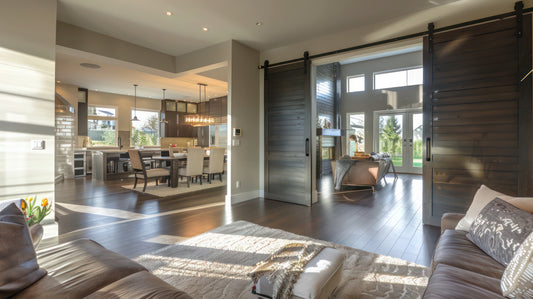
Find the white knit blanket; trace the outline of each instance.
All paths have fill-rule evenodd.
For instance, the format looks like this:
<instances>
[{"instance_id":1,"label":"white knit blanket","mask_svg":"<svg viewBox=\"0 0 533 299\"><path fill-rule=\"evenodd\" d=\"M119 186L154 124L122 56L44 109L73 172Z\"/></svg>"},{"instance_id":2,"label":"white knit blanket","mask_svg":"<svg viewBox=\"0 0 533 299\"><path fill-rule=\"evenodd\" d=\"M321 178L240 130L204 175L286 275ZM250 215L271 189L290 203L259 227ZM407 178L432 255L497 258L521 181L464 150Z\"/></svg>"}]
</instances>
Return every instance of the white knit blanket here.
<instances>
[{"instance_id":1,"label":"white knit blanket","mask_svg":"<svg viewBox=\"0 0 533 299\"><path fill-rule=\"evenodd\" d=\"M252 282L248 275L258 262L266 259L273 253L287 244L302 241L311 241L341 250L345 255L345 261L342 269L341 280L332 297L337 298L420 298L426 287L430 270L426 267L395 258L376 254L294 234L281 230L268 228L244 221L237 221L176 244L165 247L153 253L141 256L135 259L157 276L179 289L188 293L194 298L258 298L251 293Z\"/></svg>"}]
</instances>

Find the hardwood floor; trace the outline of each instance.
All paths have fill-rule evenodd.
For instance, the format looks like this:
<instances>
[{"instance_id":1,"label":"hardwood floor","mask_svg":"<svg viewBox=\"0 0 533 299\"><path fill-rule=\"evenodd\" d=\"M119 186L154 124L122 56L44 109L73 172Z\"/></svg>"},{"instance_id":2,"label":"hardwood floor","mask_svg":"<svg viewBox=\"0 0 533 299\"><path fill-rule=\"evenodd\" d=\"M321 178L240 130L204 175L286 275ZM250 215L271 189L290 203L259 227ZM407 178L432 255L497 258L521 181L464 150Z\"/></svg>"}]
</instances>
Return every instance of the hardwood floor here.
<instances>
[{"instance_id":1,"label":"hardwood floor","mask_svg":"<svg viewBox=\"0 0 533 299\"><path fill-rule=\"evenodd\" d=\"M91 238L110 249L132 258L158 249L180 240L191 237L228 223L239 220L245 220L261 225L280 229L369 251L401 258L428 266L439 234L438 228L422 225L422 177L418 175L400 175L396 181L388 174L386 184L377 187L375 193L365 190L332 193L332 181L330 177L323 179L320 187L319 202L311 207L307 207L264 199L257 199L225 207L225 187L177 198L162 198L131 192L119 186L130 184L129 180L120 181L94 182L89 177L65 181L56 185L56 214L59 224L59 236L57 242L61 243L80 238ZM53 242L47 242L42 246L50 246Z\"/></svg>"}]
</instances>

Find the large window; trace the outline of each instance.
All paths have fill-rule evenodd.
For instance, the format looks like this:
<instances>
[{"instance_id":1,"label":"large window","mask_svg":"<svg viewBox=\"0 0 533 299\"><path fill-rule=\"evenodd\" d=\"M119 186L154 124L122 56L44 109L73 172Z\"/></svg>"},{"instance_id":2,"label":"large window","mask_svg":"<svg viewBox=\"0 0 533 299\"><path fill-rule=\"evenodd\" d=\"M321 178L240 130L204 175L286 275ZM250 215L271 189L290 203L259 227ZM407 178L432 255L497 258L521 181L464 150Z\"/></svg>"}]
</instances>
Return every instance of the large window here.
<instances>
[{"instance_id":1,"label":"large window","mask_svg":"<svg viewBox=\"0 0 533 299\"><path fill-rule=\"evenodd\" d=\"M423 67L418 67L416 68L412 68L399 70L374 73L374 89L379 89L401 87L408 86L419 85L423 84Z\"/></svg>"},{"instance_id":2,"label":"large window","mask_svg":"<svg viewBox=\"0 0 533 299\"><path fill-rule=\"evenodd\" d=\"M137 109L137 110L132 109L131 112L131 119L136 115L139 121L132 121L131 144L133 146L144 146L159 145L159 111L141 110Z\"/></svg>"},{"instance_id":3,"label":"large window","mask_svg":"<svg viewBox=\"0 0 533 299\"><path fill-rule=\"evenodd\" d=\"M352 92L356 92L365 91L365 76L363 75L358 75L354 76L351 76L347 77L347 92L351 93Z\"/></svg>"},{"instance_id":4,"label":"large window","mask_svg":"<svg viewBox=\"0 0 533 299\"><path fill-rule=\"evenodd\" d=\"M118 120L116 111L117 111L116 107L88 106L88 135L91 140L93 146L117 146L117 120Z\"/></svg>"},{"instance_id":5,"label":"large window","mask_svg":"<svg viewBox=\"0 0 533 299\"><path fill-rule=\"evenodd\" d=\"M347 132L348 152L350 156L354 156L354 152L365 152L365 117L364 113L349 113L347 116L348 123L347 121L348 128Z\"/></svg>"}]
</instances>

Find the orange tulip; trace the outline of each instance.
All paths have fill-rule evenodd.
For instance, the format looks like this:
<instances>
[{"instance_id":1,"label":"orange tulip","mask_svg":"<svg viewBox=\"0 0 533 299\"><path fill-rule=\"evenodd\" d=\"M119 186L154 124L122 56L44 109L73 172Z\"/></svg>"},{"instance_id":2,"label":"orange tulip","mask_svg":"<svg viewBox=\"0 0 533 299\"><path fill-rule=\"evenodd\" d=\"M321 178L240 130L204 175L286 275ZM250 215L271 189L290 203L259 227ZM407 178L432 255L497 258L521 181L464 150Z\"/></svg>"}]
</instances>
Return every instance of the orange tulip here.
<instances>
[{"instance_id":1,"label":"orange tulip","mask_svg":"<svg viewBox=\"0 0 533 299\"><path fill-rule=\"evenodd\" d=\"M44 207L48 206L48 202L47 198L44 198L41 202L41 206Z\"/></svg>"},{"instance_id":2,"label":"orange tulip","mask_svg":"<svg viewBox=\"0 0 533 299\"><path fill-rule=\"evenodd\" d=\"M30 202L34 200L33 196L32 198L31 196L29 199Z\"/></svg>"},{"instance_id":3,"label":"orange tulip","mask_svg":"<svg viewBox=\"0 0 533 299\"><path fill-rule=\"evenodd\" d=\"M22 199L21 205L21 209L24 210L26 209L26 202L23 200Z\"/></svg>"}]
</instances>

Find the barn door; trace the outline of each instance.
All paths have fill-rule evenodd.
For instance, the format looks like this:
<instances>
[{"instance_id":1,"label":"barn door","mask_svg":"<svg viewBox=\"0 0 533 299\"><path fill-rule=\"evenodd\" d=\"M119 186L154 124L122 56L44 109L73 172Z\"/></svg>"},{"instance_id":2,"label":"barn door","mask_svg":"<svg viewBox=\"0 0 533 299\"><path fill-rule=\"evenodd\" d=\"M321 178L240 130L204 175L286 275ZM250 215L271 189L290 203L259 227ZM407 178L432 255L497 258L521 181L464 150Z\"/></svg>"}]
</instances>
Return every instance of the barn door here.
<instances>
[{"instance_id":1,"label":"barn door","mask_svg":"<svg viewBox=\"0 0 533 299\"><path fill-rule=\"evenodd\" d=\"M528 150L531 113L531 76L521 83L520 79L531 69L531 16L524 16L522 23L513 18L431 35L424 39L424 149L423 165L424 187L424 224L440 225L441 215L446 212L466 212L477 189L482 183L498 191L514 195L523 195L529 193Z\"/></svg>"},{"instance_id":2,"label":"barn door","mask_svg":"<svg viewBox=\"0 0 533 299\"><path fill-rule=\"evenodd\" d=\"M265 197L271 199L310 206L312 197L311 164L312 153L311 146L311 113L310 82L310 64L309 60L280 67L265 69L265 187Z\"/></svg>"}]
</instances>

